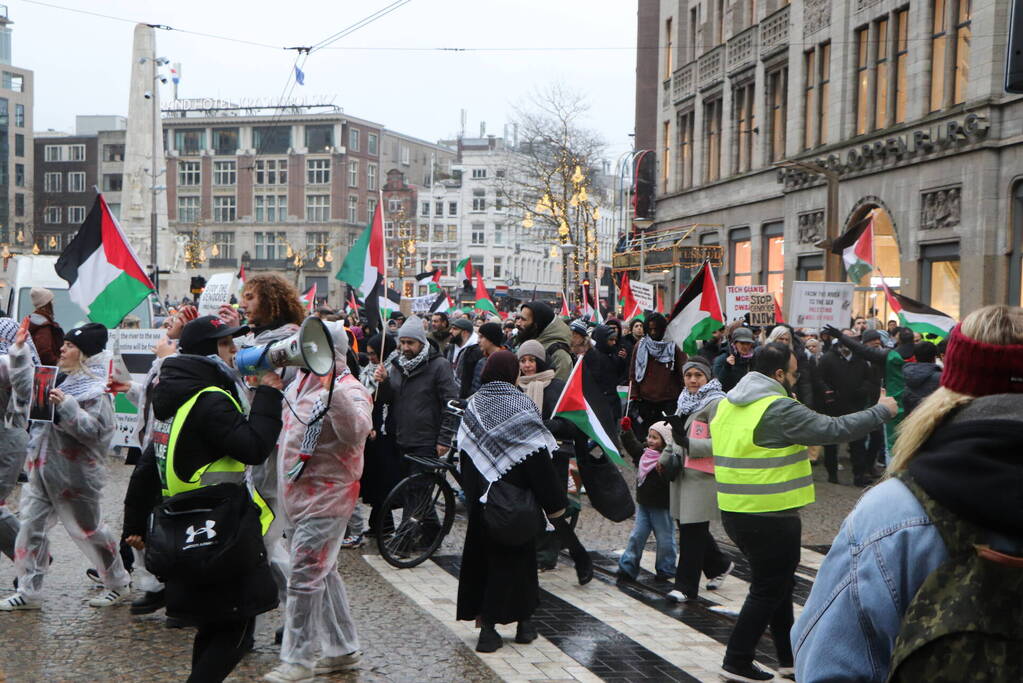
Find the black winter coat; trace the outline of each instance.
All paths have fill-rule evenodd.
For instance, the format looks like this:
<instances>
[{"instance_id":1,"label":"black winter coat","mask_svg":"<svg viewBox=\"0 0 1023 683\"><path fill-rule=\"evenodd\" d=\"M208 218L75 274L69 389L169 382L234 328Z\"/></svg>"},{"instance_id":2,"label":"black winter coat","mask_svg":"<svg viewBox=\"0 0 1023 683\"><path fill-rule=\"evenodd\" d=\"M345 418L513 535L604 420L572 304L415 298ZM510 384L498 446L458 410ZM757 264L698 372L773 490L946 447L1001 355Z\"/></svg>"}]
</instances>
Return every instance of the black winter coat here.
<instances>
[{"instance_id":1,"label":"black winter coat","mask_svg":"<svg viewBox=\"0 0 1023 683\"><path fill-rule=\"evenodd\" d=\"M904 409L907 414L915 409L922 401L939 387L942 370L936 363L928 363L914 362L903 365L903 373L905 388L902 397Z\"/></svg>"},{"instance_id":2,"label":"black winter coat","mask_svg":"<svg viewBox=\"0 0 1023 683\"><path fill-rule=\"evenodd\" d=\"M654 469L649 472L641 485L637 485L636 503L652 509L669 509L670 494L669 483L663 479L658 471ZM622 430L621 435L622 444L638 468L644 449L644 447L631 430Z\"/></svg>"},{"instance_id":3,"label":"black winter coat","mask_svg":"<svg viewBox=\"0 0 1023 683\"><path fill-rule=\"evenodd\" d=\"M440 354L436 346L431 342L428 358L408 376L404 375L397 357L391 361L387 380L380 383L378 402L389 404L396 417L396 438L399 448L404 451L411 449L436 446L443 422L447 417L446 406L449 401L459 398L450 362Z\"/></svg>"},{"instance_id":4,"label":"black winter coat","mask_svg":"<svg viewBox=\"0 0 1023 683\"><path fill-rule=\"evenodd\" d=\"M820 403L820 413L831 416L840 416L864 410L870 403L870 397L873 392L872 371L867 361L851 355L849 361L842 357L836 349L831 349L822 356L818 375L820 388L823 392Z\"/></svg>"}]
</instances>

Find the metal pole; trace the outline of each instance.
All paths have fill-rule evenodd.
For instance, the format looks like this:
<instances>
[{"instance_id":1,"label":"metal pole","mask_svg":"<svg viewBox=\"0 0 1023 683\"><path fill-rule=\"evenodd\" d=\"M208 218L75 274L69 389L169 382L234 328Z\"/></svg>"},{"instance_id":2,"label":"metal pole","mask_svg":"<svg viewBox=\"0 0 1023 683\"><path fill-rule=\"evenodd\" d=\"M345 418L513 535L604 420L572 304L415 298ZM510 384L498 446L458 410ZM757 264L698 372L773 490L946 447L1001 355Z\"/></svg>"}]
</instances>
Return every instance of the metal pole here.
<instances>
[{"instance_id":1,"label":"metal pole","mask_svg":"<svg viewBox=\"0 0 1023 683\"><path fill-rule=\"evenodd\" d=\"M155 49L154 43L154 50L150 62L152 70L153 95L150 100L153 110L151 188L151 223L150 252L153 270L153 285L159 292L159 279L157 213L157 173L158 166L157 137L160 126L160 116L158 104L158 84L156 80L157 69Z\"/></svg>"},{"instance_id":2,"label":"metal pole","mask_svg":"<svg viewBox=\"0 0 1023 683\"><path fill-rule=\"evenodd\" d=\"M430 198L429 205L430 209L429 218L429 233L427 243L427 270L433 270L432 257L432 246L434 238L434 226L433 219L435 211L434 202L435 193L434 192L434 179L435 153L431 153L430 184ZM415 206L411 209L415 212ZM443 201L442 203L442 211L443 209Z\"/></svg>"}]
</instances>

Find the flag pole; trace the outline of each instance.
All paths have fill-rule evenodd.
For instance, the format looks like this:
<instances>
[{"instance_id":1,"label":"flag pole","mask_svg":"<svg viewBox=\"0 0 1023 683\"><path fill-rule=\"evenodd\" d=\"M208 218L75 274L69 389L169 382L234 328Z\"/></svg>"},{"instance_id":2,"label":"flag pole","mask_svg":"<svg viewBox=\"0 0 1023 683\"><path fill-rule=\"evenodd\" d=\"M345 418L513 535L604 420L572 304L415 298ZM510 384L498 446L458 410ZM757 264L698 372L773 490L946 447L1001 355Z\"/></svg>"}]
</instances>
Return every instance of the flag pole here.
<instances>
[{"instance_id":1,"label":"flag pole","mask_svg":"<svg viewBox=\"0 0 1023 683\"><path fill-rule=\"evenodd\" d=\"M387 257L386 230L384 230L382 185L380 185L380 180L378 177L378 202L376 210L371 218L371 224L375 221L376 211L380 211L381 221L381 240L383 256L381 265L382 269L382 283L384 298L388 298L387 269ZM380 306L378 301L377 305L380 317L381 331L381 339L383 340L386 333L386 324L384 318L384 308ZM381 353L384 352L385 343L381 341Z\"/></svg>"}]
</instances>

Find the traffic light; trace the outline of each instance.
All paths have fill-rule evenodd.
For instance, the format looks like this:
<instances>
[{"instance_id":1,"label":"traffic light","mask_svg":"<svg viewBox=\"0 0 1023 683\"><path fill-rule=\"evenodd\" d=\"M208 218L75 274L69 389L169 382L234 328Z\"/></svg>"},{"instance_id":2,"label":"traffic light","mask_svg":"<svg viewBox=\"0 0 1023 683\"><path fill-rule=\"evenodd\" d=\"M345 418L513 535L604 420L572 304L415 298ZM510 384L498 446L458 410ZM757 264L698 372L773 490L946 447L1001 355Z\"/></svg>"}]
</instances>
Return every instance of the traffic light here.
<instances>
[{"instance_id":1,"label":"traffic light","mask_svg":"<svg viewBox=\"0 0 1023 683\"><path fill-rule=\"evenodd\" d=\"M200 295L206 286L206 279L201 276L192 276L190 284L190 292L196 296Z\"/></svg>"}]
</instances>

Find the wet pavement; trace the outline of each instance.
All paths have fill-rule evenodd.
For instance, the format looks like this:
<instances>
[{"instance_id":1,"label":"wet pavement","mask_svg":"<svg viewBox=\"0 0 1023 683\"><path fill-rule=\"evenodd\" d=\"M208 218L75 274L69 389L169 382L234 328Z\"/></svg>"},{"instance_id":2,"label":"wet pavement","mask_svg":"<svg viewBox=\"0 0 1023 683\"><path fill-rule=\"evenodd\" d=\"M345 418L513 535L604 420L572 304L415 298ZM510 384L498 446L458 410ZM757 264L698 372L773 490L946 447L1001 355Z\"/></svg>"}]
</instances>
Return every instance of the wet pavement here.
<instances>
[{"instance_id":1,"label":"wet pavement","mask_svg":"<svg viewBox=\"0 0 1023 683\"><path fill-rule=\"evenodd\" d=\"M340 570L348 589L364 655L359 671L320 680L358 681L635 680L714 680L725 642L748 585L745 564L717 526L714 531L737 561L736 574L719 591L704 593L696 604L677 606L663 598L671 586L654 579L652 538L639 582L618 586L613 578L617 557L631 530L631 521L617 524L604 520L585 504L577 531L597 563L596 579L585 587L578 587L570 561L562 561L556 571L541 573L542 604L535 618L541 638L530 646L512 644L510 628L504 648L489 656L473 652L477 632L471 623L454 621L455 594L464 520L459 513L453 530L433 559L413 569L395 570L382 561L373 545L341 552ZM53 681L182 681L188 676L192 630L166 630L161 613L133 618L124 604L99 611L84 604L102 590L85 577L86 562L59 525L50 532L55 561L45 583L43 611L0 613L0 681L11 683ZM804 602L822 555L862 490L824 483L818 467L817 503L803 511L804 560L797 578L796 609ZM272 635L283 617L279 609L260 619L255 648L228 680L257 680L279 663ZM115 462L105 493L104 516L116 534L120 527L120 505L131 469ZM14 574L11 562L0 555L0 587L10 587ZM766 666L776 665L769 639L763 640L757 659Z\"/></svg>"}]
</instances>

